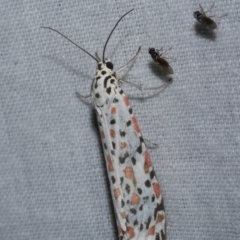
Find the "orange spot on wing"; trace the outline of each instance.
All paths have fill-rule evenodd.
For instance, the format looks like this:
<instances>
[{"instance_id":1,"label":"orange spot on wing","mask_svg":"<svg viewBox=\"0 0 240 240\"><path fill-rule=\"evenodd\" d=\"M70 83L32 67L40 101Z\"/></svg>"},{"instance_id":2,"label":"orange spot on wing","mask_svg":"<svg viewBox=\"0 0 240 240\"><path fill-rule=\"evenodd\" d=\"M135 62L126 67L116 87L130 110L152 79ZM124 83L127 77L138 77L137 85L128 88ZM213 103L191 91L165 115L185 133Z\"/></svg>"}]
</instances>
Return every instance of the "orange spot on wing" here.
<instances>
[{"instance_id":1,"label":"orange spot on wing","mask_svg":"<svg viewBox=\"0 0 240 240\"><path fill-rule=\"evenodd\" d=\"M136 181L134 173L132 167L127 167L123 170L125 174L125 177L131 179L135 185L136 183Z\"/></svg>"},{"instance_id":2,"label":"orange spot on wing","mask_svg":"<svg viewBox=\"0 0 240 240\"><path fill-rule=\"evenodd\" d=\"M140 130L136 117L133 116L132 119L133 124L136 132L139 133L140 133Z\"/></svg>"},{"instance_id":3,"label":"orange spot on wing","mask_svg":"<svg viewBox=\"0 0 240 240\"><path fill-rule=\"evenodd\" d=\"M139 198L138 194L134 193L131 198L131 204L134 205L138 205L140 201L140 196Z\"/></svg>"},{"instance_id":4,"label":"orange spot on wing","mask_svg":"<svg viewBox=\"0 0 240 240\"><path fill-rule=\"evenodd\" d=\"M114 130L112 128L110 131L110 135L113 139L115 136L116 135Z\"/></svg>"},{"instance_id":5,"label":"orange spot on wing","mask_svg":"<svg viewBox=\"0 0 240 240\"><path fill-rule=\"evenodd\" d=\"M116 110L117 111L116 107L112 107L111 110L111 114L116 114Z\"/></svg>"},{"instance_id":6,"label":"orange spot on wing","mask_svg":"<svg viewBox=\"0 0 240 240\"><path fill-rule=\"evenodd\" d=\"M124 100L124 102L126 106L129 106L130 104L128 99L125 95Z\"/></svg>"},{"instance_id":7,"label":"orange spot on wing","mask_svg":"<svg viewBox=\"0 0 240 240\"><path fill-rule=\"evenodd\" d=\"M120 195L120 190L121 189L117 188L115 189L114 190L114 197L117 199Z\"/></svg>"},{"instance_id":8,"label":"orange spot on wing","mask_svg":"<svg viewBox=\"0 0 240 240\"><path fill-rule=\"evenodd\" d=\"M148 151L145 151L144 156L145 154L145 158L144 167L145 173L148 173L149 171L149 169L152 165L150 157Z\"/></svg>"},{"instance_id":9,"label":"orange spot on wing","mask_svg":"<svg viewBox=\"0 0 240 240\"><path fill-rule=\"evenodd\" d=\"M156 197L158 198L160 195L160 187L158 183L154 183L152 184Z\"/></svg>"},{"instance_id":10,"label":"orange spot on wing","mask_svg":"<svg viewBox=\"0 0 240 240\"><path fill-rule=\"evenodd\" d=\"M165 219L165 216L161 214L158 214L156 221L156 223L161 222Z\"/></svg>"},{"instance_id":11,"label":"orange spot on wing","mask_svg":"<svg viewBox=\"0 0 240 240\"><path fill-rule=\"evenodd\" d=\"M150 235L154 235L155 233L155 226L152 226L148 231L149 236Z\"/></svg>"},{"instance_id":12,"label":"orange spot on wing","mask_svg":"<svg viewBox=\"0 0 240 240\"><path fill-rule=\"evenodd\" d=\"M107 166L109 171L113 171L114 170L111 157L108 155L107 158Z\"/></svg>"},{"instance_id":13,"label":"orange spot on wing","mask_svg":"<svg viewBox=\"0 0 240 240\"><path fill-rule=\"evenodd\" d=\"M121 142L120 145L121 150L122 149L126 148L127 144L126 142Z\"/></svg>"},{"instance_id":14,"label":"orange spot on wing","mask_svg":"<svg viewBox=\"0 0 240 240\"><path fill-rule=\"evenodd\" d=\"M130 238L134 238L135 234L134 229L131 227L127 227L127 233L128 233Z\"/></svg>"}]
</instances>

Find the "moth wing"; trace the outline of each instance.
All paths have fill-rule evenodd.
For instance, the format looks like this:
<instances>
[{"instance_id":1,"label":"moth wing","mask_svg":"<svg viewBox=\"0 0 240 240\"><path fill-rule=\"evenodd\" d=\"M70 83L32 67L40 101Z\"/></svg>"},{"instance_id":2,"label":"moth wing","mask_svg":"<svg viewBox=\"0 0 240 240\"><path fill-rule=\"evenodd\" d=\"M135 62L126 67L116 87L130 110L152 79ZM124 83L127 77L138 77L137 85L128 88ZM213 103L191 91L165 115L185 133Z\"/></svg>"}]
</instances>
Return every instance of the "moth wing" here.
<instances>
[{"instance_id":1,"label":"moth wing","mask_svg":"<svg viewBox=\"0 0 240 240\"><path fill-rule=\"evenodd\" d=\"M117 221L119 236L123 239L151 239L159 234L159 239L164 239L165 235L165 216L163 202L161 195L160 187L157 181L150 158L148 153L142 136L136 119L132 112L129 101L123 92L115 88L115 96L101 107L95 107L97 111L100 133L101 133L104 152L108 173L115 212Z\"/></svg>"}]
</instances>

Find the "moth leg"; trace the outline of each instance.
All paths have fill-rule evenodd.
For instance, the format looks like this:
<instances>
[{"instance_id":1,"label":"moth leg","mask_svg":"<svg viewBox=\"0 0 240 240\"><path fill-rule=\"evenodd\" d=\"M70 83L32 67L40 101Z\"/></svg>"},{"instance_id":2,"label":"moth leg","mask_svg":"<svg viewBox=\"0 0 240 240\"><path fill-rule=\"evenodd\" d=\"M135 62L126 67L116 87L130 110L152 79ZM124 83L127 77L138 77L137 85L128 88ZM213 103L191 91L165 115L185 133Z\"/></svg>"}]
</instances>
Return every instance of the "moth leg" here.
<instances>
[{"instance_id":1,"label":"moth leg","mask_svg":"<svg viewBox=\"0 0 240 240\"><path fill-rule=\"evenodd\" d=\"M91 94L87 95L82 95L78 92L75 92L76 96L79 98L86 98L91 97Z\"/></svg>"},{"instance_id":2,"label":"moth leg","mask_svg":"<svg viewBox=\"0 0 240 240\"><path fill-rule=\"evenodd\" d=\"M119 81L124 82L131 85L135 87L141 91L142 91L142 86L132 83L123 79L119 79Z\"/></svg>"},{"instance_id":3,"label":"moth leg","mask_svg":"<svg viewBox=\"0 0 240 240\"><path fill-rule=\"evenodd\" d=\"M141 46L140 46L137 52L134 57L130 60L124 65L115 71L115 73L120 72L121 71L129 65L136 59L139 54L141 50Z\"/></svg>"},{"instance_id":4,"label":"moth leg","mask_svg":"<svg viewBox=\"0 0 240 240\"><path fill-rule=\"evenodd\" d=\"M143 90L157 90L157 91L164 88L172 82L172 78L170 78L167 82L157 87L147 88L143 88Z\"/></svg>"}]
</instances>

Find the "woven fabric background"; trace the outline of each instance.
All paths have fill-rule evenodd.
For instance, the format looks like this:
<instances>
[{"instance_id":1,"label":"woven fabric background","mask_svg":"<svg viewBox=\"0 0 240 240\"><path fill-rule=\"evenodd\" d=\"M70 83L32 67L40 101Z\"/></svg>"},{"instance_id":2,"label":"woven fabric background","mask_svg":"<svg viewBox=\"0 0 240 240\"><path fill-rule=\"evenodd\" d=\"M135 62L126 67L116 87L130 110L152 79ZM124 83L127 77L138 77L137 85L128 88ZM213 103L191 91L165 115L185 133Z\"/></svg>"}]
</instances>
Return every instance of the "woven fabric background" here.
<instances>
[{"instance_id":1,"label":"woven fabric background","mask_svg":"<svg viewBox=\"0 0 240 240\"><path fill-rule=\"evenodd\" d=\"M16 1L1 0L0 5L1 19L0 68L0 240L87 240L91 239L108 240L117 239L117 235L101 142L91 99L79 100L75 95L76 90L82 94L89 94L91 83L95 73L96 63L86 54L54 32L40 28L40 26L49 26L59 30L88 51L93 54L97 51L102 55L103 46L113 26L122 15L134 7L133 12L124 18L113 34L107 47L106 56L112 60L116 69L131 59L141 44L142 51L135 63L118 76L139 85L150 87L160 86L165 80L158 67L152 60L148 52L149 47L173 49L165 54L174 70L173 83L158 94L153 91L140 91L128 84L121 85L130 100L144 137L153 143L157 143L160 147L149 150L157 176L161 185L166 210L168 240L240 240L240 76L239 72L240 64L240 0L217 0L212 14L218 16L228 12L228 16L221 19L219 27L213 32L207 32L197 25L192 12L198 9L198 1L165 0L119 1L108 0L68 1L38 1L34 0ZM202 0L201 3L205 10L211 7L212 1Z\"/></svg>"}]
</instances>

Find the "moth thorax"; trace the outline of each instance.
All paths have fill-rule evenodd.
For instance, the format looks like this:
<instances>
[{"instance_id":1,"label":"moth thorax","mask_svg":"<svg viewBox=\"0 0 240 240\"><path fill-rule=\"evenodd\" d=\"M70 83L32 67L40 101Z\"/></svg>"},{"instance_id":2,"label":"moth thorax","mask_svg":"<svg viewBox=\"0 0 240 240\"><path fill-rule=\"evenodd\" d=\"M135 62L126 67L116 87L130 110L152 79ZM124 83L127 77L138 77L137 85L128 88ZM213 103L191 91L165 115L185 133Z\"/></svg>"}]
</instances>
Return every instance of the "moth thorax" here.
<instances>
[{"instance_id":1,"label":"moth thorax","mask_svg":"<svg viewBox=\"0 0 240 240\"><path fill-rule=\"evenodd\" d=\"M114 71L113 70L113 65L110 60L105 60L105 62L100 62L98 63L96 76L93 82L92 86L92 90L91 94L94 102L97 106L101 107L108 103L109 99L115 94L115 90L118 86L118 82L115 76L116 76Z\"/></svg>"}]
</instances>

